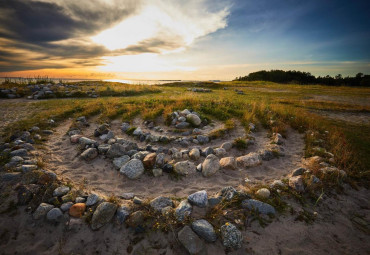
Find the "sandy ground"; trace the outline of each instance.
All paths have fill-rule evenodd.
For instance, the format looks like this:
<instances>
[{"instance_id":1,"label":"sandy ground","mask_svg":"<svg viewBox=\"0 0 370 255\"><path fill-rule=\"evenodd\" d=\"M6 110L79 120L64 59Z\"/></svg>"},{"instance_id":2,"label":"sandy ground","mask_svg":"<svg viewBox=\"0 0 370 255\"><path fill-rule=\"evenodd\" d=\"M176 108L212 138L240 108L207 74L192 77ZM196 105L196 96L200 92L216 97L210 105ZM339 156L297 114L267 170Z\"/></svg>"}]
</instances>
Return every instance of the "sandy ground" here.
<instances>
[{"instance_id":1,"label":"sandy ground","mask_svg":"<svg viewBox=\"0 0 370 255\"><path fill-rule=\"evenodd\" d=\"M370 94L363 93L360 98L360 96L342 96L322 95L309 95L314 99L320 101L329 101L345 103L356 105L369 106L370 106L370 102L369 100Z\"/></svg>"},{"instance_id":2,"label":"sandy ground","mask_svg":"<svg viewBox=\"0 0 370 255\"><path fill-rule=\"evenodd\" d=\"M267 226L263 228L255 220L252 224L248 224L243 232L243 244L241 249L231 252L226 252L219 240L212 244L207 244L208 255L231 254L308 254L312 255L323 254L346 254L350 255L359 254L369 254L370 248L370 213L369 190L363 189L356 191L347 187L345 193L334 198L324 196L324 200L314 209L318 212L318 218L311 224L293 220L297 217L288 213L281 215ZM6 214L0 214L0 254L121 254L157 254L168 255L177 254L181 255L187 253L177 241L173 232L165 233L150 231L135 234L132 229L112 224L108 224L97 231L93 231L84 223L80 220L67 221L56 225L43 221L35 222L30 214L26 213L24 207L19 207L16 212L10 215Z\"/></svg>"},{"instance_id":3,"label":"sandy ground","mask_svg":"<svg viewBox=\"0 0 370 255\"><path fill-rule=\"evenodd\" d=\"M31 115L33 111L32 107L30 107L35 102L21 98L19 99L14 99L10 100L6 99L0 99L0 135L4 130L4 128L13 123L14 123Z\"/></svg>"},{"instance_id":4,"label":"sandy ground","mask_svg":"<svg viewBox=\"0 0 370 255\"><path fill-rule=\"evenodd\" d=\"M223 187L231 185L235 187L244 183L245 178L267 182L275 179L279 179L291 172L295 168L300 166L303 153L304 143L301 135L292 130L289 130L287 139L284 145L286 156L268 161L263 161L262 165L248 169L228 170L221 170L213 176L206 178L198 172L190 176L184 177L179 180L172 179L166 174L159 177L153 177L145 174L136 180L131 180L120 174L114 167L111 160L105 159L100 156L89 163L79 158L77 146L70 143L69 138L66 133L70 126L71 122L70 120L56 128L54 135L50 137L45 146L48 148L46 160L48 169L55 171L58 175L71 181L77 185L83 184L90 190L107 196L112 195L119 196L124 193L131 192L141 197L154 197L160 195L168 195L180 197L185 197L194 192L205 189L211 194L218 191ZM237 156L244 155L250 152L255 152L262 148L266 148L270 141L265 130L255 133L256 142L243 152L233 149L229 152L227 156ZM226 141L233 141L234 138L244 135L244 130L240 126L227 136L213 141L201 147L214 146L219 146ZM120 124L114 121L111 127L117 137L122 137L137 142L133 138L122 133L119 128ZM91 121L91 125L83 131L84 135L92 138L93 131L98 126ZM183 148L175 143L171 143L167 148L176 147ZM202 156L195 164L202 163L204 159ZM139 143L141 147L146 143Z\"/></svg>"},{"instance_id":5,"label":"sandy ground","mask_svg":"<svg viewBox=\"0 0 370 255\"><path fill-rule=\"evenodd\" d=\"M317 110L315 111L311 111L313 112L326 117L334 120L338 120L346 122L350 122L361 125L370 125L370 113L365 112L361 113L335 111L321 111Z\"/></svg>"}]
</instances>

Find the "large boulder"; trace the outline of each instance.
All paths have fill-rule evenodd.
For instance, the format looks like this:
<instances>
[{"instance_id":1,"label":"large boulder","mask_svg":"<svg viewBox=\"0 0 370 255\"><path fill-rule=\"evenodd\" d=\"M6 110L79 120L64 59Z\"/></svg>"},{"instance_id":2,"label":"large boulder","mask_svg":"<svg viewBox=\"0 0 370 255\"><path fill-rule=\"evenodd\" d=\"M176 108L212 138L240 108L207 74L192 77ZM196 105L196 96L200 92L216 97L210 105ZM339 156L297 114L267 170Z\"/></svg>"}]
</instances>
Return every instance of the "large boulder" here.
<instances>
[{"instance_id":1,"label":"large boulder","mask_svg":"<svg viewBox=\"0 0 370 255\"><path fill-rule=\"evenodd\" d=\"M191 225L193 231L201 237L208 242L214 242L217 240L217 236L213 227L209 222L203 219L201 219L194 221Z\"/></svg>"},{"instance_id":2,"label":"large boulder","mask_svg":"<svg viewBox=\"0 0 370 255\"><path fill-rule=\"evenodd\" d=\"M201 124L201 120L197 115L193 114L188 114L186 118L187 119L187 123L188 122L194 126L199 126Z\"/></svg>"},{"instance_id":3,"label":"large boulder","mask_svg":"<svg viewBox=\"0 0 370 255\"><path fill-rule=\"evenodd\" d=\"M182 230L180 230L178 234L178 238L180 242L190 254L194 255L199 254L204 254L206 248L204 243L192 230L189 226L185 226Z\"/></svg>"},{"instance_id":4,"label":"large boulder","mask_svg":"<svg viewBox=\"0 0 370 255\"><path fill-rule=\"evenodd\" d=\"M96 230L100 228L106 224L111 220L115 213L117 208L117 205L114 204L109 202L104 202L100 204L95 211L92 218L91 227L94 230Z\"/></svg>"},{"instance_id":5,"label":"large boulder","mask_svg":"<svg viewBox=\"0 0 370 255\"><path fill-rule=\"evenodd\" d=\"M259 155L260 154L254 153L256 152L252 152L248 154L240 157L236 158L237 163L242 167L251 167L256 166L260 164L261 164L261 159Z\"/></svg>"},{"instance_id":6,"label":"large boulder","mask_svg":"<svg viewBox=\"0 0 370 255\"><path fill-rule=\"evenodd\" d=\"M202 173L204 177L208 177L216 173L220 168L220 163L218 157L212 154L211 154L207 156L205 160L202 164Z\"/></svg>"},{"instance_id":7,"label":"large boulder","mask_svg":"<svg viewBox=\"0 0 370 255\"><path fill-rule=\"evenodd\" d=\"M225 223L221 228L221 235L223 243L223 244L226 248L237 249L241 248L243 237L242 239L242 234L234 225L230 223Z\"/></svg>"},{"instance_id":8,"label":"large boulder","mask_svg":"<svg viewBox=\"0 0 370 255\"><path fill-rule=\"evenodd\" d=\"M196 167L193 162L186 160L188 161L183 161L179 162L174 165L174 170L177 174L184 175L194 174L196 171Z\"/></svg>"},{"instance_id":9,"label":"large boulder","mask_svg":"<svg viewBox=\"0 0 370 255\"><path fill-rule=\"evenodd\" d=\"M144 167L142 162L138 159L133 159L129 161L126 164L121 167L120 172L130 179L136 179L141 176L144 172Z\"/></svg>"},{"instance_id":10,"label":"large boulder","mask_svg":"<svg viewBox=\"0 0 370 255\"><path fill-rule=\"evenodd\" d=\"M237 163L234 157L225 157L220 160L220 166L225 169L229 169L234 170L237 168Z\"/></svg>"}]
</instances>

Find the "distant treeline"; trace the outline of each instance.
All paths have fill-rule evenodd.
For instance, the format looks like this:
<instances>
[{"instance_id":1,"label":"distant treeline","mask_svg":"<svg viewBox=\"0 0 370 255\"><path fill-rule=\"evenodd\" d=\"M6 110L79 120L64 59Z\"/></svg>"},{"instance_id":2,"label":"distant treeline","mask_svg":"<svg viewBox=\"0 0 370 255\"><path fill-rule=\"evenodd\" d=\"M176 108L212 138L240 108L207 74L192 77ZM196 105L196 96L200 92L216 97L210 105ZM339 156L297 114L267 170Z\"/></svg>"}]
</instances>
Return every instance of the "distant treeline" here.
<instances>
[{"instance_id":1,"label":"distant treeline","mask_svg":"<svg viewBox=\"0 0 370 255\"><path fill-rule=\"evenodd\" d=\"M248 75L243 77L239 77L235 78L235 81L269 81L279 83L285 83L308 84L319 84L333 86L338 86L342 85L347 86L361 86L370 87L370 75L364 75L363 73L359 73L353 77L348 76L343 78L341 74L339 74L334 77L328 75L323 77L321 76L316 77L308 72L294 71L272 70L268 71L262 70L263 71L253 72Z\"/></svg>"}]
</instances>

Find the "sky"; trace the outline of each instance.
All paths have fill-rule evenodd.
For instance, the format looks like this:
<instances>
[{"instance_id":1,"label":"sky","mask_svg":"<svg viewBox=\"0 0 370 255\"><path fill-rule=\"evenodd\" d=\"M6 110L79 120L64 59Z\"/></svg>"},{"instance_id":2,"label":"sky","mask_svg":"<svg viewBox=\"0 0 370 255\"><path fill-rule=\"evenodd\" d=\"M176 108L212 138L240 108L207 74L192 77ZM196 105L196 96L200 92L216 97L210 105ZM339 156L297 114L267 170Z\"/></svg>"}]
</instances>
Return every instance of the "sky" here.
<instances>
[{"instance_id":1,"label":"sky","mask_svg":"<svg viewBox=\"0 0 370 255\"><path fill-rule=\"evenodd\" d=\"M365 0L225 0L36 0L0 0L0 77L21 77L45 76L62 78L95 79L136 79L229 80L255 71L275 69L305 71L317 75L354 75L359 72L370 74L370 1Z\"/></svg>"}]
</instances>

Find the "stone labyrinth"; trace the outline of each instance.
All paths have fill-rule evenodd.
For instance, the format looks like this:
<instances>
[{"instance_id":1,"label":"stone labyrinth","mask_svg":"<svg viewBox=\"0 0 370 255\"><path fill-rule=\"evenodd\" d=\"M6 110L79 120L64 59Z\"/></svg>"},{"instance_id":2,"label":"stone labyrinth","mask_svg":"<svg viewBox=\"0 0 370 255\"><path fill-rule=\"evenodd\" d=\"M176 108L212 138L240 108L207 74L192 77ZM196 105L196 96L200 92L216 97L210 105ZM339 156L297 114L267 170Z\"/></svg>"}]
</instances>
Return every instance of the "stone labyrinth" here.
<instances>
[{"instance_id":1,"label":"stone labyrinth","mask_svg":"<svg viewBox=\"0 0 370 255\"><path fill-rule=\"evenodd\" d=\"M76 119L67 121L58 126L56 130L47 143L49 151L49 168L60 176L76 185L83 185L92 192L106 196L114 196L125 199L138 198L151 198L162 195L184 197L201 190L205 190L209 196L228 186L236 188L249 182L254 183L259 182L267 184L286 176L294 169L301 166L301 159L303 155L304 144L302 136L295 131L289 129L286 140L279 133L268 136L268 132L255 127L253 123L249 124L249 130L248 134L238 121L234 121L234 127L226 132L224 123L213 120L208 120L195 112L186 109L181 111L176 111L169 115L167 119L159 118L154 122L144 120L139 117L135 118L131 123L115 121L108 123L99 124L96 118L87 119L83 116ZM215 132L223 135L214 136ZM238 146L238 142L246 146Z\"/></svg>"}]
</instances>

